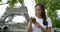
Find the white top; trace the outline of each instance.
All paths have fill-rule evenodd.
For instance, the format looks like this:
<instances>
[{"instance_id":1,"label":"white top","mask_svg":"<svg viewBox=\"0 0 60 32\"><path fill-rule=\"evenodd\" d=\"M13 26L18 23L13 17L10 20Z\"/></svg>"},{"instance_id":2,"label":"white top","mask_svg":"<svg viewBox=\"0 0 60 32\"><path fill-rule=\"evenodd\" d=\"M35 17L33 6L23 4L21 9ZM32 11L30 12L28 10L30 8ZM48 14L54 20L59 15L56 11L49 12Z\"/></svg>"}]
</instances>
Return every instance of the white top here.
<instances>
[{"instance_id":1,"label":"white top","mask_svg":"<svg viewBox=\"0 0 60 32\"><path fill-rule=\"evenodd\" d=\"M35 25L32 23L32 32L42 32L41 29L40 29ZM42 26L45 28L47 27L43 25L43 19L41 18L35 17L37 22ZM47 17L48 25L48 27L52 27L52 24L50 18Z\"/></svg>"}]
</instances>

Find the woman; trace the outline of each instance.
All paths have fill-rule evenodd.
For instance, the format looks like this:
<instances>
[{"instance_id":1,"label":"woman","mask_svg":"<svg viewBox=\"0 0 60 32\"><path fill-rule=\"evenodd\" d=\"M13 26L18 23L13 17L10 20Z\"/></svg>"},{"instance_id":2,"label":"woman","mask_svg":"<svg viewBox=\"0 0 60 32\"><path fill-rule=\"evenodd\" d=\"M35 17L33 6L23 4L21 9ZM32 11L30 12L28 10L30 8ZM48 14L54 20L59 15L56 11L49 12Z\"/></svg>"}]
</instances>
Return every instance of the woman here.
<instances>
[{"instance_id":1,"label":"woman","mask_svg":"<svg viewBox=\"0 0 60 32\"><path fill-rule=\"evenodd\" d=\"M36 18L35 16L36 22L34 24L32 20L33 17L30 17L30 22L29 23L27 32L51 32L52 24L50 18L46 17L45 12L45 11L44 7L42 3L37 3L35 6L35 12Z\"/></svg>"}]
</instances>

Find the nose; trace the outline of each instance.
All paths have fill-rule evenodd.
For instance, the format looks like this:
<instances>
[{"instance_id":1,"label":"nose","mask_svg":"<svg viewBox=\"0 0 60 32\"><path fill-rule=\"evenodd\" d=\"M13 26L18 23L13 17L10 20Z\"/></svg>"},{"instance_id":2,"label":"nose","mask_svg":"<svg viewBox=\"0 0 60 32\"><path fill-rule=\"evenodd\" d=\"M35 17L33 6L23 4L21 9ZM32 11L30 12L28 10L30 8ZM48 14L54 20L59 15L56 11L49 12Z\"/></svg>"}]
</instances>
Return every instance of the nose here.
<instances>
[{"instance_id":1,"label":"nose","mask_svg":"<svg viewBox=\"0 0 60 32\"><path fill-rule=\"evenodd\" d=\"M39 11L35 11L38 13L39 13Z\"/></svg>"}]
</instances>

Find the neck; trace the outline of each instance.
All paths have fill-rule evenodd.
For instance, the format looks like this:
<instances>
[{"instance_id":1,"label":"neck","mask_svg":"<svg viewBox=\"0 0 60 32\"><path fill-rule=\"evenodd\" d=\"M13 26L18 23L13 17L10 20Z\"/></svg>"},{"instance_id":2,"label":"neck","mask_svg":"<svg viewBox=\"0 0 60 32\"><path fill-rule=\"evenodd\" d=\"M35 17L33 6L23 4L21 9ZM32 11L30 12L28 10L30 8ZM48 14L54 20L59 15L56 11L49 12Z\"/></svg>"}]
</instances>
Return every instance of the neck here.
<instances>
[{"instance_id":1,"label":"neck","mask_svg":"<svg viewBox=\"0 0 60 32\"><path fill-rule=\"evenodd\" d=\"M43 18L41 16L37 16L39 18Z\"/></svg>"}]
</instances>

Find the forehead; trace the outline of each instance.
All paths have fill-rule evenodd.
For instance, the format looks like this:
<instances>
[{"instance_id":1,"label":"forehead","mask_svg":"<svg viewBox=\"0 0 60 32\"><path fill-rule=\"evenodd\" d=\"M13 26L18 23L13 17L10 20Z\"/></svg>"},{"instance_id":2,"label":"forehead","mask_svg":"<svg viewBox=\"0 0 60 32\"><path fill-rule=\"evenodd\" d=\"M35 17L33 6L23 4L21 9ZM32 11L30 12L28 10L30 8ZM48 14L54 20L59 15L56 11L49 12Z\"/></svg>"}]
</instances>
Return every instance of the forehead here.
<instances>
[{"instance_id":1,"label":"forehead","mask_svg":"<svg viewBox=\"0 0 60 32\"><path fill-rule=\"evenodd\" d=\"M36 9L41 9L41 7L39 5L34 8Z\"/></svg>"}]
</instances>

